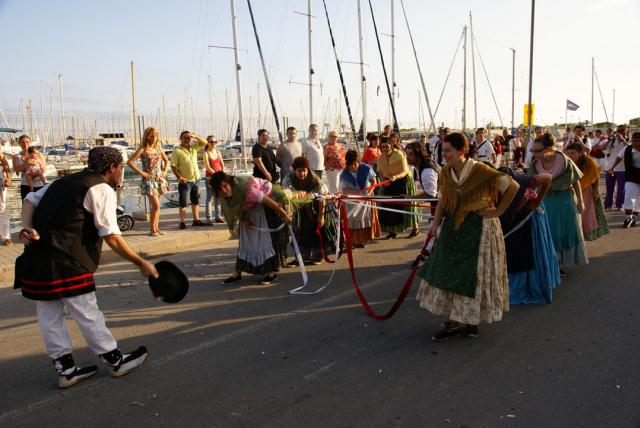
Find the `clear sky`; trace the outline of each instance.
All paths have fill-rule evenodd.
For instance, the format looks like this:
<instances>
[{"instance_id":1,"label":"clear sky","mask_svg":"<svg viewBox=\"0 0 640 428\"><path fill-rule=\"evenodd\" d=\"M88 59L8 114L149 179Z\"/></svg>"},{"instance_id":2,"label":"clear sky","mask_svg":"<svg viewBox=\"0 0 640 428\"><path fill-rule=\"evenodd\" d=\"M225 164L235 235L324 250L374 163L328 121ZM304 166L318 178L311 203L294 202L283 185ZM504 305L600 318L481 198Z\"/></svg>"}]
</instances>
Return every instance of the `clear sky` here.
<instances>
[{"instance_id":1,"label":"clear sky","mask_svg":"<svg viewBox=\"0 0 640 428\"><path fill-rule=\"evenodd\" d=\"M214 121L226 121L225 93L229 101L230 116L236 107L236 91L232 50L209 49L207 45L233 45L229 0L135 1L68 0L56 2L41 0L0 0L0 46L3 64L0 70L0 108L11 121L30 98L35 113L39 113L41 88L44 95L44 111L47 115L52 95L55 115L59 112L58 75L62 73L66 114L89 112L96 115L114 112L128 113L131 105L129 61L134 60L137 108L152 123L165 96L166 115L177 115L178 105L193 104L196 116L209 117L208 76L211 76ZM591 60L593 56L608 116L611 120L615 88L615 122L622 122L640 115L638 72L640 64L640 0L537 0L536 13L533 97L536 123L564 122L566 98L578 103L580 110L570 113L569 121L591 119ZM511 123L511 47L516 50L515 122L520 124L527 97L531 1L527 0L404 0L432 108L436 105L464 25L472 12L475 38L505 126ZM252 4L280 115L290 116L289 124L303 128L308 125L308 87L291 83L308 81L307 18L294 12L306 12L307 0L252 0ZM341 110L344 123L348 121L335 65L322 0L312 0L314 82L323 85L314 88L314 121L334 125ZM238 32L240 55L244 116L271 115L246 0L236 0ZM418 125L420 83L400 0L395 1L397 112L401 127ZM365 74L367 79L369 128L389 119L389 105L368 2L362 1ZM357 0L326 0L340 60L359 62ZM461 124L463 63L460 48L435 121L459 128ZM478 126L487 122L500 123L480 61L476 53L477 111ZM343 70L356 127L362 116L359 65L343 63ZM379 33L391 33L390 0L372 0ZM474 127L473 84L469 41L467 109L467 126ZM391 74L391 42L388 36L380 35L387 70ZM596 86L594 121L605 121L605 112ZM429 121L422 98L423 116Z\"/></svg>"}]
</instances>

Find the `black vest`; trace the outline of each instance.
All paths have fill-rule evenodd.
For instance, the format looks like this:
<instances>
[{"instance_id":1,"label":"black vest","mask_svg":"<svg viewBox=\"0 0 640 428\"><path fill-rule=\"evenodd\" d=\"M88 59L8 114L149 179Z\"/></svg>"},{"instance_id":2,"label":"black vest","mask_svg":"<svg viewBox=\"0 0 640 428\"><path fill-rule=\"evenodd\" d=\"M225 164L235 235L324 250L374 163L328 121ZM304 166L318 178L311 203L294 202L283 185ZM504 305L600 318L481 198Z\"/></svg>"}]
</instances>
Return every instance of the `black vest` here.
<instances>
[{"instance_id":1,"label":"black vest","mask_svg":"<svg viewBox=\"0 0 640 428\"><path fill-rule=\"evenodd\" d=\"M630 182L640 184L640 168L633 167L633 152L632 154L633 149L632 145L628 145L625 150L624 154L625 176L625 182Z\"/></svg>"},{"instance_id":2,"label":"black vest","mask_svg":"<svg viewBox=\"0 0 640 428\"><path fill-rule=\"evenodd\" d=\"M25 251L16 261L16 274L15 287L22 289L23 296L35 300L53 300L85 294L95 290L93 275L99 264L102 242L95 227L93 214L89 213L83 205L86 194L91 187L105 182L97 172L86 170L58 179L50 185L37 207L33 216L33 226L40 234L41 239L25 247Z\"/></svg>"}]
</instances>

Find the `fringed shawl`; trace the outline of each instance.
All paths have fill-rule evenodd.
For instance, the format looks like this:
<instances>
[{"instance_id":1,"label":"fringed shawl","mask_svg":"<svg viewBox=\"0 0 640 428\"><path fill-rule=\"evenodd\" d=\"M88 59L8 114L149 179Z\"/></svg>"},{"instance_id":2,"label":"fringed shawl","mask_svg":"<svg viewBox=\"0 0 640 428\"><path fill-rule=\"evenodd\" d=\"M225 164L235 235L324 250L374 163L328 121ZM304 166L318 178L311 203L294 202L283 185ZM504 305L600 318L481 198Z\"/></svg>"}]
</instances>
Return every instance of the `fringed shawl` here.
<instances>
[{"instance_id":1,"label":"fringed shawl","mask_svg":"<svg viewBox=\"0 0 640 428\"><path fill-rule=\"evenodd\" d=\"M562 156L564 163L564 169L558 174L553 175L550 191L554 192L568 189L583 176L582 172L580 170L570 158L560 151L555 151L556 155ZM544 168L540 160L535 159L529 169L529 172L534 175L540 172L547 172Z\"/></svg>"},{"instance_id":2,"label":"fringed shawl","mask_svg":"<svg viewBox=\"0 0 640 428\"><path fill-rule=\"evenodd\" d=\"M446 211L453 216L454 224L456 230L462 223L466 215L470 212L475 211L494 206L499 194L497 186L497 181L503 174L488 166L479 162L474 162L471 170L467 176L457 184L453 177L452 167L449 165L445 165L440 176L440 186L439 191L441 198L440 203ZM471 159L466 162L473 162Z\"/></svg>"},{"instance_id":3,"label":"fringed shawl","mask_svg":"<svg viewBox=\"0 0 640 428\"><path fill-rule=\"evenodd\" d=\"M580 185L583 190L588 188L599 181L600 176L601 168L590 156L586 155L584 157L584 167L580 168L583 175L580 179Z\"/></svg>"},{"instance_id":4,"label":"fringed shawl","mask_svg":"<svg viewBox=\"0 0 640 428\"><path fill-rule=\"evenodd\" d=\"M307 176L304 180L300 180L295 173L296 172L291 172L288 176L289 182L293 191L303 191L309 193L322 193L323 184L321 180L313 170L308 170Z\"/></svg>"}]
</instances>

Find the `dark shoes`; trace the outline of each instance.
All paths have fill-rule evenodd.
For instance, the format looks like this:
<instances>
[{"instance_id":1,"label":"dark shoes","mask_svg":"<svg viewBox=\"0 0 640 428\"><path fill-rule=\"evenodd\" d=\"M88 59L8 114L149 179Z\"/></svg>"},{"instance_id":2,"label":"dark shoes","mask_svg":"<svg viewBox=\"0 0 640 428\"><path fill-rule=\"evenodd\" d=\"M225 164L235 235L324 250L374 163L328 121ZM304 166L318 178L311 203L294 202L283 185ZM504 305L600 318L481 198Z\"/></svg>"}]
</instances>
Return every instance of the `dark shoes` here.
<instances>
[{"instance_id":1,"label":"dark shoes","mask_svg":"<svg viewBox=\"0 0 640 428\"><path fill-rule=\"evenodd\" d=\"M417 237L420 233L419 229L417 228L413 228L411 232L407 237L409 239Z\"/></svg>"},{"instance_id":2,"label":"dark shoes","mask_svg":"<svg viewBox=\"0 0 640 428\"><path fill-rule=\"evenodd\" d=\"M73 358L71 354L66 354L52 362L58 373L58 386L61 388L68 388L83 380L95 375L98 369L95 365L84 367L76 367Z\"/></svg>"},{"instance_id":3,"label":"dark shoes","mask_svg":"<svg viewBox=\"0 0 640 428\"><path fill-rule=\"evenodd\" d=\"M215 220L216 223L224 223L225 221L220 217L216 217Z\"/></svg>"},{"instance_id":4,"label":"dark shoes","mask_svg":"<svg viewBox=\"0 0 640 428\"><path fill-rule=\"evenodd\" d=\"M628 228L635 227L636 225L636 217L634 216L627 216L623 224L623 228Z\"/></svg>"},{"instance_id":5,"label":"dark shoes","mask_svg":"<svg viewBox=\"0 0 640 428\"><path fill-rule=\"evenodd\" d=\"M277 278L277 274L274 273L273 275L267 275L262 279L261 284L264 285L269 285L273 283Z\"/></svg>"},{"instance_id":6,"label":"dark shoes","mask_svg":"<svg viewBox=\"0 0 640 428\"><path fill-rule=\"evenodd\" d=\"M396 239L397 235L396 233L390 233L382 239L385 239L383 240Z\"/></svg>"},{"instance_id":7,"label":"dark shoes","mask_svg":"<svg viewBox=\"0 0 640 428\"><path fill-rule=\"evenodd\" d=\"M179 229L183 230L187 228L185 223L184 222L180 222L179 225Z\"/></svg>"},{"instance_id":8,"label":"dark shoes","mask_svg":"<svg viewBox=\"0 0 640 428\"><path fill-rule=\"evenodd\" d=\"M206 220L206 225L209 226L213 226L214 224L215 223L211 220L210 219Z\"/></svg>"},{"instance_id":9,"label":"dark shoes","mask_svg":"<svg viewBox=\"0 0 640 428\"><path fill-rule=\"evenodd\" d=\"M123 354L117 349L107 353L100 355L101 359L106 363L110 372L113 377L120 377L125 375L142 365L148 355L147 350L145 346L141 346L130 353Z\"/></svg>"},{"instance_id":10,"label":"dark shoes","mask_svg":"<svg viewBox=\"0 0 640 428\"><path fill-rule=\"evenodd\" d=\"M460 336L466 338L477 338L479 334L479 330L477 325L472 325L468 324L464 325L459 325L461 324L449 321L443 325L443 329L436 333L432 337L433 342L443 342L447 340L452 337Z\"/></svg>"},{"instance_id":11,"label":"dark shoes","mask_svg":"<svg viewBox=\"0 0 640 428\"><path fill-rule=\"evenodd\" d=\"M241 280L242 278L241 274L236 276L231 276L222 281L222 284L223 286L230 285Z\"/></svg>"},{"instance_id":12,"label":"dark shoes","mask_svg":"<svg viewBox=\"0 0 640 428\"><path fill-rule=\"evenodd\" d=\"M207 226L207 223L204 222L200 220L195 220L192 222L192 226L198 227L203 226Z\"/></svg>"}]
</instances>

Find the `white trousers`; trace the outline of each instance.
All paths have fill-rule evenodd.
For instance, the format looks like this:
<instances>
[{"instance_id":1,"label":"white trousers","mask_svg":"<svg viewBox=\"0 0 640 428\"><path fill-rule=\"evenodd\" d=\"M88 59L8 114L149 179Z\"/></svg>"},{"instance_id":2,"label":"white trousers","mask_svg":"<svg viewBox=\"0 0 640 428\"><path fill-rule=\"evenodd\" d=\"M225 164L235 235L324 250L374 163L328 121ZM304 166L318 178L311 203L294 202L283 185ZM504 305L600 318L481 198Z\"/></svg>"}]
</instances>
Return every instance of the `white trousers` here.
<instances>
[{"instance_id":1,"label":"white trousers","mask_svg":"<svg viewBox=\"0 0 640 428\"><path fill-rule=\"evenodd\" d=\"M0 242L10 238L10 218L7 212L7 190L5 187L0 193Z\"/></svg>"},{"instance_id":2,"label":"white trousers","mask_svg":"<svg viewBox=\"0 0 640 428\"><path fill-rule=\"evenodd\" d=\"M98 355L112 351L117 348L117 343L110 331L106 326L104 316L98 307L95 292L91 292L83 295L51 301L37 301L36 305L38 321L48 354L53 360L72 352L72 342L65 321L64 306L77 323L90 349Z\"/></svg>"},{"instance_id":3,"label":"white trousers","mask_svg":"<svg viewBox=\"0 0 640 428\"><path fill-rule=\"evenodd\" d=\"M625 195L623 207L624 210L630 210L635 213L640 212L640 184L629 182L625 182L624 188L625 190Z\"/></svg>"},{"instance_id":4,"label":"white trousers","mask_svg":"<svg viewBox=\"0 0 640 428\"><path fill-rule=\"evenodd\" d=\"M340 170L325 170L326 175L327 177L328 189L330 193L334 194L339 192L339 183L340 175L342 171Z\"/></svg>"}]
</instances>

